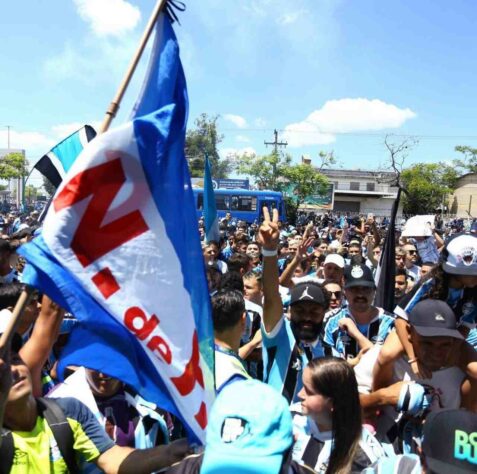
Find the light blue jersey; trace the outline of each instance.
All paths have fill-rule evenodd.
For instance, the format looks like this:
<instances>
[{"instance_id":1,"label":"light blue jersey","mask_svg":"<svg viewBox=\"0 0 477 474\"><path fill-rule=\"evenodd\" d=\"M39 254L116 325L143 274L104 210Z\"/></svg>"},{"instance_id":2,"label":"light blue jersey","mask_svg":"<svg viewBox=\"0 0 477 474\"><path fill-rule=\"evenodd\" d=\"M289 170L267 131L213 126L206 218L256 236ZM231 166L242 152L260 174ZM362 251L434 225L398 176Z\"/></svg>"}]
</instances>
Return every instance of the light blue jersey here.
<instances>
[{"instance_id":1,"label":"light blue jersey","mask_svg":"<svg viewBox=\"0 0 477 474\"><path fill-rule=\"evenodd\" d=\"M267 333L262 324L262 334L263 340L262 344L264 371L264 382L269 384L284 396L290 403L298 401L298 394L302 387L302 376L303 370L310 359L324 356L324 347L319 339L313 344L305 345L301 342L297 343L291 328L289 320L283 317L271 332Z\"/></svg>"},{"instance_id":2,"label":"light blue jersey","mask_svg":"<svg viewBox=\"0 0 477 474\"><path fill-rule=\"evenodd\" d=\"M345 318L349 318L353 320L360 332L374 344L383 344L387 336L394 326L395 319L393 315L385 311L381 308L377 308L379 312L377 316L368 324L357 324L348 307L341 309L339 312L329 318L325 326L324 339L325 346L332 351L325 350L333 355L345 358L357 356L360 349L357 341L347 334L345 330L340 329L339 322Z\"/></svg>"}]
</instances>

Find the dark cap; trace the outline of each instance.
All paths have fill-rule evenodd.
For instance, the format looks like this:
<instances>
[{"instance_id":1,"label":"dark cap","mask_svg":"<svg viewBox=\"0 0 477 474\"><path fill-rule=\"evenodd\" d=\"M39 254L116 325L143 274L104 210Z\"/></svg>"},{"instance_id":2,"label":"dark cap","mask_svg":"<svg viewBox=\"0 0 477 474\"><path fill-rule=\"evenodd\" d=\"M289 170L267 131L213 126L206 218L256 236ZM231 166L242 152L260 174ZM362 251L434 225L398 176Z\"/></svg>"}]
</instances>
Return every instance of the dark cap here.
<instances>
[{"instance_id":1,"label":"dark cap","mask_svg":"<svg viewBox=\"0 0 477 474\"><path fill-rule=\"evenodd\" d=\"M371 269L363 264L358 265L351 265L346 267L344 272L345 284L345 288L357 287L358 286L373 288L376 288L373 275Z\"/></svg>"},{"instance_id":2,"label":"dark cap","mask_svg":"<svg viewBox=\"0 0 477 474\"><path fill-rule=\"evenodd\" d=\"M323 291L321 287L317 285L312 282L303 282L295 286L291 291L290 296L290 305L301 302L310 302L319 304L326 307L326 299Z\"/></svg>"},{"instance_id":3,"label":"dark cap","mask_svg":"<svg viewBox=\"0 0 477 474\"><path fill-rule=\"evenodd\" d=\"M477 414L466 410L453 410L441 410L432 412L428 415L424 424L422 449L424 453L427 465L432 472L439 474L463 474L477 471L476 441L477 437Z\"/></svg>"},{"instance_id":4,"label":"dark cap","mask_svg":"<svg viewBox=\"0 0 477 474\"><path fill-rule=\"evenodd\" d=\"M456 328L456 319L453 311L445 301L430 299L426 299L416 304L409 314L409 322L414 328L419 335L427 337L442 336L454 337L460 339L465 339Z\"/></svg>"}]
</instances>

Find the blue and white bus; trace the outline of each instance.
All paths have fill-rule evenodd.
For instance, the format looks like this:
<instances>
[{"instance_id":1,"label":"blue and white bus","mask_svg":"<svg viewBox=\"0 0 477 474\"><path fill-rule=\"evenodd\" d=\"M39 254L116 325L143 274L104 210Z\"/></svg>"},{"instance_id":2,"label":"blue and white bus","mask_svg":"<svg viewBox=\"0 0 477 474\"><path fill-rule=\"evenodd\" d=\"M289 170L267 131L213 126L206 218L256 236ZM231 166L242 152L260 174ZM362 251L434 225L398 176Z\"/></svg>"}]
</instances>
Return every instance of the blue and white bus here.
<instances>
[{"instance_id":1,"label":"blue and white bus","mask_svg":"<svg viewBox=\"0 0 477 474\"><path fill-rule=\"evenodd\" d=\"M286 215L284 202L282 193L273 191L263 191L240 189L217 189L213 191L215 195L217 213L220 218L225 217L226 213L230 212L233 218L251 223L255 222L260 223L263 216L262 207L267 206L270 210L276 208L279 212L279 219L286 222ZM203 214L203 189L193 189L197 213L199 219Z\"/></svg>"}]
</instances>

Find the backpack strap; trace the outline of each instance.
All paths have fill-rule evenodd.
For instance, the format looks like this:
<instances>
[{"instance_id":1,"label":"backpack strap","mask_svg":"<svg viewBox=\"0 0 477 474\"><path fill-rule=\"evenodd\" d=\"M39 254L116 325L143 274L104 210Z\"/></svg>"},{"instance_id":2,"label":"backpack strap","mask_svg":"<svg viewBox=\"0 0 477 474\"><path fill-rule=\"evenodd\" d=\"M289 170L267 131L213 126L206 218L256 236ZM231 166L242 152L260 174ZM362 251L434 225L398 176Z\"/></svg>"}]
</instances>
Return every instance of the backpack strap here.
<instances>
[{"instance_id":1,"label":"backpack strap","mask_svg":"<svg viewBox=\"0 0 477 474\"><path fill-rule=\"evenodd\" d=\"M51 430L56 441L61 454L67 466L68 470L71 474L75 474L79 473L79 470L75 456L74 447L74 437L73 432L62 409L54 399L48 398L38 398L36 399L40 414L45 418Z\"/></svg>"},{"instance_id":2,"label":"backpack strap","mask_svg":"<svg viewBox=\"0 0 477 474\"><path fill-rule=\"evenodd\" d=\"M13 464L14 454L14 442L12 433L8 430L4 430L1 434L0 439L0 474L9 474L11 470Z\"/></svg>"}]
</instances>

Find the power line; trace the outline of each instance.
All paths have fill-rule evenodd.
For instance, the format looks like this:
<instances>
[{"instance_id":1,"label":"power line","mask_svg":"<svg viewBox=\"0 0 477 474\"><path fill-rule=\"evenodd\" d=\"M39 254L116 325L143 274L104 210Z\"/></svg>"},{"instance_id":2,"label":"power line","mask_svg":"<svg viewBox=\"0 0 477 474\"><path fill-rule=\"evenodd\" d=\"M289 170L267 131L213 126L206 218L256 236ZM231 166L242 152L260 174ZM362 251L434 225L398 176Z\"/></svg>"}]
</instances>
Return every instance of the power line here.
<instances>
[{"instance_id":1,"label":"power line","mask_svg":"<svg viewBox=\"0 0 477 474\"><path fill-rule=\"evenodd\" d=\"M359 137L384 137L389 136L399 138L437 139L468 139L477 140L477 135L431 135L411 133L407 134L399 133L384 133L362 132L352 132L322 131L317 130L315 131L294 129L293 130L262 128L256 128L226 129L221 128L221 131L228 132L244 133L245 132L259 132L266 133L271 131L276 132L301 133L305 134L328 135L337 135ZM266 142L266 144L272 144L275 142Z\"/></svg>"}]
</instances>

